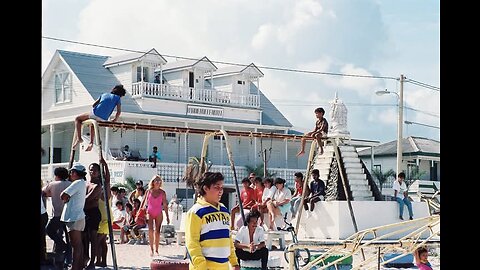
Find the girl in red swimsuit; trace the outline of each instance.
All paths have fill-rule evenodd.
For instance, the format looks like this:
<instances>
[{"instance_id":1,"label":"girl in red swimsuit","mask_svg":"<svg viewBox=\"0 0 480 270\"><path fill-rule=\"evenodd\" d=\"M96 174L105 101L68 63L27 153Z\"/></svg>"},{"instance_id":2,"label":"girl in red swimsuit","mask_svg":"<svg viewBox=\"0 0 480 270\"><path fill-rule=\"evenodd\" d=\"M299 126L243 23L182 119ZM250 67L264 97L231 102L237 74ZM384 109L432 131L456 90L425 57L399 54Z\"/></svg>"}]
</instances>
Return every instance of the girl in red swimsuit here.
<instances>
[{"instance_id":1,"label":"girl in red swimsuit","mask_svg":"<svg viewBox=\"0 0 480 270\"><path fill-rule=\"evenodd\" d=\"M155 244L155 251L156 255L159 255L158 252L160 237L160 231L161 225L163 221L163 216L162 212L164 209L167 220L167 224L170 224L166 195L165 191L161 187L163 181L160 175L155 175L151 180L148 188L146 192L140 208L147 208L147 218L149 233L149 242L151 250L150 256L153 256L154 252L154 242Z\"/></svg>"}]
</instances>

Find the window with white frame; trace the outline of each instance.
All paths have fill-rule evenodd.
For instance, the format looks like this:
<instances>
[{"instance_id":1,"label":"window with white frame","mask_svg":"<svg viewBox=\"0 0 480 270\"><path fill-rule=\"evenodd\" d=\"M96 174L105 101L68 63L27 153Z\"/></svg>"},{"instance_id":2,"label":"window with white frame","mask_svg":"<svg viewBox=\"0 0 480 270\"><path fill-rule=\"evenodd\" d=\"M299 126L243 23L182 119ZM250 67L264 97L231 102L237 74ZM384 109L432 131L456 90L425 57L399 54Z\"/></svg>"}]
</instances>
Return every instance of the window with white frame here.
<instances>
[{"instance_id":1,"label":"window with white frame","mask_svg":"<svg viewBox=\"0 0 480 270\"><path fill-rule=\"evenodd\" d=\"M55 102L58 103L70 102L71 101L72 93L72 77L70 73L66 72L62 73L59 73L55 74Z\"/></svg>"}]
</instances>

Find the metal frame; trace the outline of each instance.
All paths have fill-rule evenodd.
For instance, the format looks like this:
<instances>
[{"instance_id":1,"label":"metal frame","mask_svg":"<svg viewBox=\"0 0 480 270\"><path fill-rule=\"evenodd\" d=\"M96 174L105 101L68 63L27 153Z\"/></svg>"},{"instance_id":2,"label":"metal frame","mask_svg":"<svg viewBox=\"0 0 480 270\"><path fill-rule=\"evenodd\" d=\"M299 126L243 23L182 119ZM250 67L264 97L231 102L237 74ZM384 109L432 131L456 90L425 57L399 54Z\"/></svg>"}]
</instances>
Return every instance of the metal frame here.
<instances>
[{"instance_id":1,"label":"metal frame","mask_svg":"<svg viewBox=\"0 0 480 270\"><path fill-rule=\"evenodd\" d=\"M107 191L106 191L103 166L100 166L100 176L102 184L102 188L104 196L104 199L107 210L106 212L108 225L110 242L112 257L113 265L115 270L118 269L116 257L115 247L114 240L111 215ZM83 125L93 125L95 134L94 139L95 140L94 147L98 147L99 161L103 159L102 154L99 125L97 121L93 119L88 119L82 122L82 127L81 132L83 132ZM69 168L73 167L73 163L75 152L76 151L73 145L77 138L77 132L75 127L70 157ZM77 144L77 147L80 147L80 144Z\"/></svg>"},{"instance_id":2,"label":"metal frame","mask_svg":"<svg viewBox=\"0 0 480 270\"><path fill-rule=\"evenodd\" d=\"M334 265L342 260L346 257L354 255L363 249L369 247L377 247L377 253L365 259L360 263L352 268L352 270L361 269L373 269L412 253L417 248L429 244L439 244L441 240L435 238L440 236L440 215L433 215L428 217L396 223L365 229L356 233L344 240L338 241L317 241L308 243L296 244L290 244L288 248L290 259L289 269L295 269L293 264L294 254L294 250L305 248L313 249L324 248L329 248L326 252L300 269L305 270L310 269L315 266L319 269L325 269L330 266ZM380 254L393 251L401 251L401 254L388 260L381 261ZM327 257L333 255L338 255L341 254L345 256L322 266L318 265ZM385 240L388 238L405 233L404 232L413 230L397 240ZM429 233L427 237L422 238L422 235ZM376 260L378 264L369 265ZM372 239L365 239L368 237L372 237Z\"/></svg>"}]
</instances>

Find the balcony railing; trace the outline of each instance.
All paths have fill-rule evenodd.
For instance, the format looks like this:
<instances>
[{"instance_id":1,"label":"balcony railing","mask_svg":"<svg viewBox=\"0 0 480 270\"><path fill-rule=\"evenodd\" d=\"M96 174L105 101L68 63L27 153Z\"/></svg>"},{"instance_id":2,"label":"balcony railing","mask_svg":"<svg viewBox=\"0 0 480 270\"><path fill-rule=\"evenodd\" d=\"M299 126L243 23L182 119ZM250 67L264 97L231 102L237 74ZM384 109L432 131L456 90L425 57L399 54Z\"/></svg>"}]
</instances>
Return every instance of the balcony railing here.
<instances>
[{"instance_id":1,"label":"balcony railing","mask_svg":"<svg viewBox=\"0 0 480 270\"><path fill-rule=\"evenodd\" d=\"M253 94L243 95L224 91L220 91L209 89L202 89L153 83L145 82L137 82L132 84L132 97L148 97L168 99L211 104L225 105L225 104L242 107L257 108L259 107L259 95L251 95Z\"/></svg>"}]
</instances>

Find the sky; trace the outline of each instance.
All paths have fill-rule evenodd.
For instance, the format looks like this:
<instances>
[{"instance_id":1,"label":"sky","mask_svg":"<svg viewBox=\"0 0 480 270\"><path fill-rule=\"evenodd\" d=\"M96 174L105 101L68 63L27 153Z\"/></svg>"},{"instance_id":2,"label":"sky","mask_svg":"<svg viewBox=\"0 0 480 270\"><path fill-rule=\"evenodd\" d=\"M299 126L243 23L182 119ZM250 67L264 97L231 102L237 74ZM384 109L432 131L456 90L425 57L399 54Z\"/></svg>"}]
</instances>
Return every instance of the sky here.
<instances>
[{"instance_id":1,"label":"sky","mask_svg":"<svg viewBox=\"0 0 480 270\"><path fill-rule=\"evenodd\" d=\"M260 79L260 89L293 125L293 129L304 132L313 130L315 121L314 108L323 107L326 112L325 117L329 120L330 104L337 93L348 109L348 127L352 138L385 142L397 140L398 98L395 94L378 96L374 92L386 89L397 93L400 89L399 77L402 73L408 80L403 84L404 100L404 119L415 124L403 124L403 137L416 136L440 140L440 0L324 0L229 0L177 1L159 0L42 0L42 36L120 48L145 51L154 48L162 55L189 57L207 56L211 60L263 66L332 73L389 77L393 79L377 79L289 72L261 69L265 76ZM110 56L126 53L121 51L58 41L42 38L42 75L56 49ZM422 87L407 81L410 79L437 87L437 91ZM166 61L173 62L176 58L166 57Z\"/></svg>"}]
</instances>

